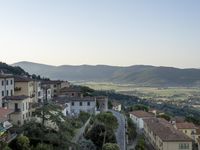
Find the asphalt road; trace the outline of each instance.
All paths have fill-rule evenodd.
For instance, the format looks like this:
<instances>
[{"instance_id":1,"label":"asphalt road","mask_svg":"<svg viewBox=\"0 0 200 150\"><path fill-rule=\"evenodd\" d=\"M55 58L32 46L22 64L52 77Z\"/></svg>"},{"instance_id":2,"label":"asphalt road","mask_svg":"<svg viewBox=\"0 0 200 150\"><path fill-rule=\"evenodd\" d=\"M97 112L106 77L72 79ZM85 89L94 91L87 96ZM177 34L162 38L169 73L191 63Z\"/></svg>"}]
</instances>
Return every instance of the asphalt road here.
<instances>
[{"instance_id":1,"label":"asphalt road","mask_svg":"<svg viewBox=\"0 0 200 150\"><path fill-rule=\"evenodd\" d=\"M117 142L120 147L120 150L125 150L126 148L125 132L125 118L121 113L110 110L114 115L117 119L119 124L118 128L116 132L116 136Z\"/></svg>"}]
</instances>

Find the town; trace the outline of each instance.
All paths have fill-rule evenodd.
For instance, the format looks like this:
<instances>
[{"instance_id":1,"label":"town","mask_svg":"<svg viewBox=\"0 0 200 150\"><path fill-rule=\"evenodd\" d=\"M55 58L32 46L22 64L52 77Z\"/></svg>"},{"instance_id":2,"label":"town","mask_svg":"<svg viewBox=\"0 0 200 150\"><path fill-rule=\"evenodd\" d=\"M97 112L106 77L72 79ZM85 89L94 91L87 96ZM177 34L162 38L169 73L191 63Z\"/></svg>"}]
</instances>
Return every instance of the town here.
<instances>
[{"instance_id":1,"label":"town","mask_svg":"<svg viewBox=\"0 0 200 150\"><path fill-rule=\"evenodd\" d=\"M1 132L0 137L1 145L1 149L25 149L33 146L36 150L41 148L45 149L81 149L85 150L102 149L106 150L110 147L121 150L132 149L141 150L145 149L166 150L175 150L182 149L193 150L200 149L200 126L191 122L187 122L184 117L176 116L168 116L164 111L149 107L138 103L130 107L125 108L122 103L107 96L98 94L93 94L95 90L82 86L74 85L67 81L43 79L38 79L34 76L6 74L1 71L0 80L0 112ZM104 130L106 135L101 136L99 129ZM62 132L69 136L62 137L59 132ZM26 138L27 143L23 143ZM62 139L53 139L57 137ZM45 136L53 136L51 138Z\"/></svg>"}]
</instances>

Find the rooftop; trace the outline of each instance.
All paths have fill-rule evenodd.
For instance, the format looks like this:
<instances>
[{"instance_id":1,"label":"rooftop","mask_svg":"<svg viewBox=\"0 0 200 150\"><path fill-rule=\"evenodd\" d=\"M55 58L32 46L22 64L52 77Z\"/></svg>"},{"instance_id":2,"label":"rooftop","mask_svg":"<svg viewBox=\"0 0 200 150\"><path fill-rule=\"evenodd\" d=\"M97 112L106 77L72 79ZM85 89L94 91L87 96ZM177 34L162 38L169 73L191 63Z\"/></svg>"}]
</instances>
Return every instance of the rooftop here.
<instances>
[{"instance_id":1,"label":"rooftop","mask_svg":"<svg viewBox=\"0 0 200 150\"><path fill-rule=\"evenodd\" d=\"M60 84L65 81L57 80L50 80L48 81L42 81L42 84Z\"/></svg>"},{"instance_id":2,"label":"rooftop","mask_svg":"<svg viewBox=\"0 0 200 150\"><path fill-rule=\"evenodd\" d=\"M27 77L19 76L15 76L14 78L15 82L29 82L34 80L32 79Z\"/></svg>"},{"instance_id":3,"label":"rooftop","mask_svg":"<svg viewBox=\"0 0 200 150\"><path fill-rule=\"evenodd\" d=\"M174 142L183 141L192 142L192 139L191 139L183 133L180 131L175 129L170 123L163 119L153 118L146 118L148 119L144 119L144 121L147 125L150 130L163 141L168 142Z\"/></svg>"},{"instance_id":4,"label":"rooftop","mask_svg":"<svg viewBox=\"0 0 200 150\"><path fill-rule=\"evenodd\" d=\"M139 111L134 111L129 113L139 118L151 117L155 117L154 116L152 113L144 112L146 111L137 110Z\"/></svg>"},{"instance_id":5,"label":"rooftop","mask_svg":"<svg viewBox=\"0 0 200 150\"><path fill-rule=\"evenodd\" d=\"M196 127L193 123L185 122L183 123L176 123L177 130L178 129L196 129Z\"/></svg>"},{"instance_id":6,"label":"rooftop","mask_svg":"<svg viewBox=\"0 0 200 150\"><path fill-rule=\"evenodd\" d=\"M13 113L13 110L12 109L0 108L0 122L3 122L8 120L7 117L9 114Z\"/></svg>"},{"instance_id":7,"label":"rooftop","mask_svg":"<svg viewBox=\"0 0 200 150\"><path fill-rule=\"evenodd\" d=\"M18 96L7 96L2 99L5 100L24 100L30 97L24 95L20 95Z\"/></svg>"},{"instance_id":8,"label":"rooftop","mask_svg":"<svg viewBox=\"0 0 200 150\"><path fill-rule=\"evenodd\" d=\"M61 89L60 88L60 92L81 92L81 88L79 87L72 86L70 87L65 87Z\"/></svg>"},{"instance_id":9,"label":"rooftop","mask_svg":"<svg viewBox=\"0 0 200 150\"><path fill-rule=\"evenodd\" d=\"M65 96L62 96L54 98L53 102L54 101L57 101L58 103L58 101L62 103L74 101L95 101L95 98L93 97L82 97L84 98L80 97L73 97Z\"/></svg>"},{"instance_id":10,"label":"rooftop","mask_svg":"<svg viewBox=\"0 0 200 150\"><path fill-rule=\"evenodd\" d=\"M13 78L14 76L10 74L0 74L0 78Z\"/></svg>"}]
</instances>

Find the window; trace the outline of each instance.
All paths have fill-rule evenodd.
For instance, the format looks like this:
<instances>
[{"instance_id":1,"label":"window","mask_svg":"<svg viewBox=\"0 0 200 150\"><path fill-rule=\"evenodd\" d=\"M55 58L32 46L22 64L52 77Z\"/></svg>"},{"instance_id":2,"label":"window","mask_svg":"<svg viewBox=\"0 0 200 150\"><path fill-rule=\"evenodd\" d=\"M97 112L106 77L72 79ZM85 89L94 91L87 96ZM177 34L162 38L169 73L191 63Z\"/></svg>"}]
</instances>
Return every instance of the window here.
<instances>
[{"instance_id":1,"label":"window","mask_svg":"<svg viewBox=\"0 0 200 150\"><path fill-rule=\"evenodd\" d=\"M74 102L72 102L72 106L74 106Z\"/></svg>"},{"instance_id":2,"label":"window","mask_svg":"<svg viewBox=\"0 0 200 150\"><path fill-rule=\"evenodd\" d=\"M28 103L26 101L26 110L28 110Z\"/></svg>"},{"instance_id":3,"label":"window","mask_svg":"<svg viewBox=\"0 0 200 150\"><path fill-rule=\"evenodd\" d=\"M23 106L23 112L24 110L24 103L22 104Z\"/></svg>"},{"instance_id":4,"label":"window","mask_svg":"<svg viewBox=\"0 0 200 150\"><path fill-rule=\"evenodd\" d=\"M23 115L23 120L25 117L23 113Z\"/></svg>"},{"instance_id":5,"label":"window","mask_svg":"<svg viewBox=\"0 0 200 150\"><path fill-rule=\"evenodd\" d=\"M82 106L82 102L80 102L80 106Z\"/></svg>"},{"instance_id":6,"label":"window","mask_svg":"<svg viewBox=\"0 0 200 150\"><path fill-rule=\"evenodd\" d=\"M12 97L13 94L13 90L10 91Z\"/></svg>"},{"instance_id":7,"label":"window","mask_svg":"<svg viewBox=\"0 0 200 150\"><path fill-rule=\"evenodd\" d=\"M18 110L18 103L15 103L15 110Z\"/></svg>"},{"instance_id":8,"label":"window","mask_svg":"<svg viewBox=\"0 0 200 150\"><path fill-rule=\"evenodd\" d=\"M87 105L90 106L90 102L87 102Z\"/></svg>"},{"instance_id":9,"label":"window","mask_svg":"<svg viewBox=\"0 0 200 150\"><path fill-rule=\"evenodd\" d=\"M185 130L185 134L187 134L187 130Z\"/></svg>"},{"instance_id":10,"label":"window","mask_svg":"<svg viewBox=\"0 0 200 150\"><path fill-rule=\"evenodd\" d=\"M10 80L10 84L12 85L13 84L13 80Z\"/></svg>"},{"instance_id":11,"label":"window","mask_svg":"<svg viewBox=\"0 0 200 150\"><path fill-rule=\"evenodd\" d=\"M2 91L2 98L4 95L4 91Z\"/></svg>"},{"instance_id":12,"label":"window","mask_svg":"<svg viewBox=\"0 0 200 150\"><path fill-rule=\"evenodd\" d=\"M9 81L7 79L6 81L6 85L9 85Z\"/></svg>"},{"instance_id":13,"label":"window","mask_svg":"<svg viewBox=\"0 0 200 150\"><path fill-rule=\"evenodd\" d=\"M6 96L9 96L9 91L7 89L6 93Z\"/></svg>"},{"instance_id":14,"label":"window","mask_svg":"<svg viewBox=\"0 0 200 150\"><path fill-rule=\"evenodd\" d=\"M181 143L180 145L179 143L179 149L182 150L183 149L184 150L189 149L189 144L185 143Z\"/></svg>"},{"instance_id":15,"label":"window","mask_svg":"<svg viewBox=\"0 0 200 150\"><path fill-rule=\"evenodd\" d=\"M2 81L2 86L4 86L4 81Z\"/></svg>"}]
</instances>

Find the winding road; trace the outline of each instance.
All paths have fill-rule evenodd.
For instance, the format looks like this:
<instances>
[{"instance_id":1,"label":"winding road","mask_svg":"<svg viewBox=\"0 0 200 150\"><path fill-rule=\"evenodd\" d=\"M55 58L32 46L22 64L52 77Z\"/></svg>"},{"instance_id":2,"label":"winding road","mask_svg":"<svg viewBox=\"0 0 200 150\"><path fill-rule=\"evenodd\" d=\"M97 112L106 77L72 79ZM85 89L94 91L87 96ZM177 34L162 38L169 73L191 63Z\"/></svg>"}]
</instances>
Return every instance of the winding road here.
<instances>
[{"instance_id":1,"label":"winding road","mask_svg":"<svg viewBox=\"0 0 200 150\"><path fill-rule=\"evenodd\" d=\"M112 112L117 119L119 124L116 134L117 142L120 147L120 150L125 150L126 148L125 132L125 119L124 115L121 114L121 113L111 110L108 111Z\"/></svg>"}]
</instances>

